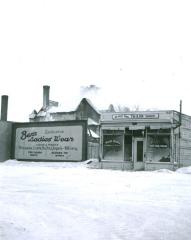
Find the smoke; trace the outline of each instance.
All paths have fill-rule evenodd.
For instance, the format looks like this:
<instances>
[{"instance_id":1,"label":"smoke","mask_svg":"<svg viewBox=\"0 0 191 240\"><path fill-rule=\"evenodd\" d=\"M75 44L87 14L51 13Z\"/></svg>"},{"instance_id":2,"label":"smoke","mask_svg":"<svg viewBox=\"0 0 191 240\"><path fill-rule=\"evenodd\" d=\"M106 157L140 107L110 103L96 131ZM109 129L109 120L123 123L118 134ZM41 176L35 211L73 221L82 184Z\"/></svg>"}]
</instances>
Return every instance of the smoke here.
<instances>
[{"instance_id":1,"label":"smoke","mask_svg":"<svg viewBox=\"0 0 191 240\"><path fill-rule=\"evenodd\" d=\"M98 93L100 89L98 86L91 84L93 85L85 86L81 86L80 91L82 97L90 96L90 97L94 95L98 95L96 94Z\"/></svg>"}]
</instances>

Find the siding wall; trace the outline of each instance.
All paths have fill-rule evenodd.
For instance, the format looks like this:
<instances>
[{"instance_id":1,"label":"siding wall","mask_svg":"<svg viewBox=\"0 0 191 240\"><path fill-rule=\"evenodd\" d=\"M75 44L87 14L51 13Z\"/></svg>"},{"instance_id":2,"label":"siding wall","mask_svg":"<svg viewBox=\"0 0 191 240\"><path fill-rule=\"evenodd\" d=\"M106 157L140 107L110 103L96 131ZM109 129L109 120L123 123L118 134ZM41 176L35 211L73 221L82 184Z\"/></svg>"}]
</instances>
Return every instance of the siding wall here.
<instances>
[{"instance_id":1,"label":"siding wall","mask_svg":"<svg viewBox=\"0 0 191 240\"><path fill-rule=\"evenodd\" d=\"M191 129L186 129L182 127L181 126L181 131L180 148L180 166L187 166L191 165L191 138L189 136L191 133Z\"/></svg>"},{"instance_id":2,"label":"siding wall","mask_svg":"<svg viewBox=\"0 0 191 240\"><path fill-rule=\"evenodd\" d=\"M11 158L11 147L12 131L12 123L10 122L0 121L0 161L3 161L7 160Z\"/></svg>"},{"instance_id":3,"label":"siding wall","mask_svg":"<svg viewBox=\"0 0 191 240\"><path fill-rule=\"evenodd\" d=\"M182 115L182 124L180 130L181 134L180 143L180 166L187 166L191 165L191 117L184 115Z\"/></svg>"}]
</instances>

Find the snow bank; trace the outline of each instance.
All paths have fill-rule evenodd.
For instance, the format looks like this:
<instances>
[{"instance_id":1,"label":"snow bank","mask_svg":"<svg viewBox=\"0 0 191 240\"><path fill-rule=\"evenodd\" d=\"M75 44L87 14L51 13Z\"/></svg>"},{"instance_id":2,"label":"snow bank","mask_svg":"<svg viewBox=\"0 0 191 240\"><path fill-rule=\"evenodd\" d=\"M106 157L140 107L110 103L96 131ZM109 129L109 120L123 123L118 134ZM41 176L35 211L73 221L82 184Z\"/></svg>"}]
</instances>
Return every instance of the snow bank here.
<instances>
[{"instance_id":1,"label":"snow bank","mask_svg":"<svg viewBox=\"0 0 191 240\"><path fill-rule=\"evenodd\" d=\"M176 172L179 173L187 174L191 174L191 166L187 167L185 167L177 169Z\"/></svg>"},{"instance_id":2,"label":"snow bank","mask_svg":"<svg viewBox=\"0 0 191 240\"><path fill-rule=\"evenodd\" d=\"M168 169L160 169L158 170L153 171L155 172L166 173L170 173L170 174L174 173L174 172Z\"/></svg>"},{"instance_id":3,"label":"snow bank","mask_svg":"<svg viewBox=\"0 0 191 240\"><path fill-rule=\"evenodd\" d=\"M86 164L88 160L83 162L52 162L46 161L42 162L34 161L23 161L13 160L10 160L0 163L5 166L13 166L34 167L41 167L58 168L79 168L86 167Z\"/></svg>"}]
</instances>

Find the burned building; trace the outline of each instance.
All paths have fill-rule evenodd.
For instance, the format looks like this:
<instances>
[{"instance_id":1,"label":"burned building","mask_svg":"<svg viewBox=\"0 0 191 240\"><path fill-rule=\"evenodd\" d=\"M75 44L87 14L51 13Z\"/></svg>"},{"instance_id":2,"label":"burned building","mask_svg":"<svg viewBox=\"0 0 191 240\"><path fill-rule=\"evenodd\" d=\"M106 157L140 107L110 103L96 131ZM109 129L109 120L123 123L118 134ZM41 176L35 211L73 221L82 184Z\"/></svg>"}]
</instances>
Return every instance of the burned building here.
<instances>
[{"instance_id":1,"label":"burned building","mask_svg":"<svg viewBox=\"0 0 191 240\"><path fill-rule=\"evenodd\" d=\"M89 99L85 98L81 99L80 103L76 104L76 106L61 106L58 102L50 100L49 96L50 88L49 86L43 86L43 105L41 109L37 112L35 109L29 116L29 121L32 122L56 121L73 121L86 120L87 122L87 128L88 150L88 154L87 158L98 158L99 150L99 133L100 119L100 115L99 111L95 108Z\"/></svg>"}]
</instances>

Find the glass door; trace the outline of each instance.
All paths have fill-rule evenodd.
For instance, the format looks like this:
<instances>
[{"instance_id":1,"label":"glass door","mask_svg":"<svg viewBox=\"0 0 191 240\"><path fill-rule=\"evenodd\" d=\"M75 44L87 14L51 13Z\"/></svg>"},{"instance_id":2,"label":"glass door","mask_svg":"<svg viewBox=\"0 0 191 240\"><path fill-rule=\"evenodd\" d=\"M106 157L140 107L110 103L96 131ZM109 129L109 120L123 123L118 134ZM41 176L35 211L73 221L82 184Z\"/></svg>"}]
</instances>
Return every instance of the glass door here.
<instances>
[{"instance_id":1,"label":"glass door","mask_svg":"<svg viewBox=\"0 0 191 240\"><path fill-rule=\"evenodd\" d=\"M135 138L134 141L134 167L136 170L140 170L140 169L144 168L144 139L142 138Z\"/></svg>"}]
</instances>

